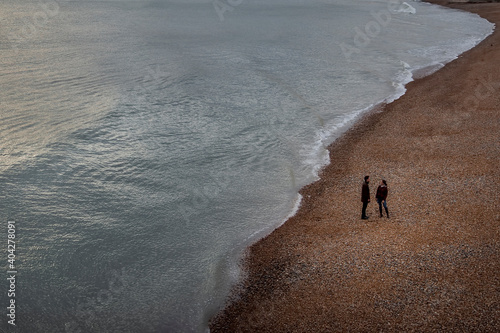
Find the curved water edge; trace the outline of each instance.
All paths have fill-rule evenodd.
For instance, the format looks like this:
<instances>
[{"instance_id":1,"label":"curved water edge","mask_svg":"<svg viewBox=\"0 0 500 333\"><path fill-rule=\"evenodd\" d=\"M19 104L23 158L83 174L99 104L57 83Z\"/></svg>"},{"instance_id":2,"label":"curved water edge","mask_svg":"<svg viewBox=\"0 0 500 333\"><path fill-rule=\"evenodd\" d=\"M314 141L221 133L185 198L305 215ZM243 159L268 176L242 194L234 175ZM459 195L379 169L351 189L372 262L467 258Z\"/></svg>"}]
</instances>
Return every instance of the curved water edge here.
<instances>
[{"instance_id":1,"label":"curved water edge","mask_svg":"<svg viewBox=\"0 0 500 333\"><path fill-rule=\"evenodd\" d=\"M310 153L305 162L309 167L313 179L302 185L302 187L320 179L319 174L322 169L330 163L330 157L327 147L340 137L364 115L376 110L383 110L383 106L391 103L402 97L406 92L406 85L416 80L433 74L441 69L464 53L476 46L495 31L495 24L489 22L491 27L490 31L481 36L470 37L460 45L454 45L455 52L444 52L445 56L436 52L435 59L431 59L429 63L414 67L403 61L400 61L400 70L393 78L392 84L395 89L393 93L361 109L345 114L342 119L317 131L315 141L309 148ZM231 263L230 286L234 286L246 276L240 264L244 261L248 248L253 244L271 233L285 223L299 211L303 197L297 192L293 207L285 218L274 224L253 233L238 246L227 259ZM205 317L208 321L227 304L225 303L220 306L212 308ZM415 14L416 9L406 3L407 7L401 10L402 13ZM476 14L465 12L467 14L485 20ZM209 333L210 329L206 327L204 332ZM231 302L231 297L225 301ZM426 5L435 6L426 3Z\"/></svg>"},{"instance_id":2,"label":"curved water edge","mask_svg":"<svg viewBox=\"0 0 500 333\"><path fill-rule=\"evenodd\" d=\"M395 1L397 8L389 8L385 1L359 0L305 1L300 0L244 1L224 13L222 22L214 6L206 1L164 0L132 4L127 1L65 1L43 21L43 5L25 6L22 1L6 1L0 4L0 18L5 19L9 40L1 56L0 81L7 83L0 93L1 104L6 107L0 115L0 141L3 160L0 169L1 202L0 219L15 219L23 249L23 292L19 297L27 330L71 333L91 330L133 332L169 331L204 332L210 317L222 306L230 290L241 276L238 265L247 247L293 217L301 202L299 190L317 179L322 167L331 162L326 147L372 109L405 93L405 85L419 75L430 73L481 39L492 28L473 15L441 9L424 3ZM36 31L28 28L37 21Z\"/></svg>"}]
</instances>

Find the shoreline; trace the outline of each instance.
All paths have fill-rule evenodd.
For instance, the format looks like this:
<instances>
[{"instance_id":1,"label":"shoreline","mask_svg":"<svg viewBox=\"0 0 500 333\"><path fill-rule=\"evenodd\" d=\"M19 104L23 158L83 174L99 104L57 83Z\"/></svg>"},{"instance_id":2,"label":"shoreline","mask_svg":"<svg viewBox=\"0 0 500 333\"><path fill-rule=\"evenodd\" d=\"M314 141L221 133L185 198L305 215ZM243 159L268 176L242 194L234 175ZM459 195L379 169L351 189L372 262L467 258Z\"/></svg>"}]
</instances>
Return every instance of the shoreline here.
<instances>
[{"instance_id":1,"label":"shoreline","mask_svg":"<svg viewBox=\"0 0 500 333\"><path fill-rule=\"evenodd\" d=\"M383 107L383 112L372 111L366 114L329 147L330 164L322 169L319 180L301 189L302 201L299 211L269 235L251 246L245 264L247 278L235 291L237 298L209 322L211 332L300 332L369 331L430 331L434 330L493 331L500 329L500 233L499 192L500 128L500 73L497 63L500 58L500 3L467 4L459 2L448 7L474 12L496 24L495 31L479 44L429 76L418 78L406 85L406 93L399 99ZM375 190L382 176L388 181L390 219L379 219L374 197ZM367 221L360 220L359 190L364 173L371 175L372 201L368 208L371 218ZM447 1L432 0L427 2L446 6Z\"/></svg>"}]
</instances>

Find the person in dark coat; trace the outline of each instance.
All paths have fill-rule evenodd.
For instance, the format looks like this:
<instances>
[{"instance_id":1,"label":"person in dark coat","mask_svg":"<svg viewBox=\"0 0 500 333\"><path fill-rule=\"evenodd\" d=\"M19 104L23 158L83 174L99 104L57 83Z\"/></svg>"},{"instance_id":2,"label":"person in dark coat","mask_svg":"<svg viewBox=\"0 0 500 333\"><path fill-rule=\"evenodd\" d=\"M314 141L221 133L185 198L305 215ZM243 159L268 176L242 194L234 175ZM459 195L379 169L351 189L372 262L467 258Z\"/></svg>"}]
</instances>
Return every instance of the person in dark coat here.
<instances>
[{"instance_id":1,"label":"person in dark coat","mask_svg":"<svg viewBox=\"0 0 500 333\"><path fill-rule=\"evenodd\" d=\"M364 181L362 187L361 200L363 204L362 213L362 219L368 219L368 216L366 215L366 211L368 204L370 201L369 179L369 176L364 176Z\"/></svg>"},{"instance_id":2,"label":"person in dark coat","mask_svg":"<svg viewBox=\"0 0 500 333\"><path fill-rule=\"evenodd\" d=\"M387 218L389 218L389 214L386 200L388 195L388 190L387 183L385 180L381 180L381 182L377 189L376 198L377 202L379 206L380 217L383 217L382 209L382 205L384 206L387 216Z\"/></svg>"}]
</instances>

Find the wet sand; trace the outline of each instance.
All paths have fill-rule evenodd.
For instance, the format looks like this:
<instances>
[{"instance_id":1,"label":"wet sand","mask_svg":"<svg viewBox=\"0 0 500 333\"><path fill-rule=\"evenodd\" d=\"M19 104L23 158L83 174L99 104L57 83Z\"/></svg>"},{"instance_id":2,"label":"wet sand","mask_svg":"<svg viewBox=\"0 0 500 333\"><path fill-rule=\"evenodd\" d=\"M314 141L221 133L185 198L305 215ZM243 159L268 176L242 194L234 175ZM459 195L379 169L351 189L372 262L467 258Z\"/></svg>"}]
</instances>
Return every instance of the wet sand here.
<instances>
[{"instance_id":1,"label":"wet sand","mask_svg":"<svg viewBox=\"0 0 500 333\"><path fill-rule=\"evenodd\" d=\"M251 246L244 264L246 279L236 288L233 299L210 323L211 332L369 332L377 331L403 332L500 332L500 33L498 28L490 37L434 74L409 84L407 93L401 99L367 115L329 147L331 162L321 173L321 179L301 190L304 199L298 213L270 235ZM450 6L477 13L500 26L500 3L482 4L455 4ZM391 216L380 218L374 196L381 178L387 179L389 189L388 205ZM368 207L369 220L361 220L361 186L364 175L370 175L371 202Z\"/></svg>"}]
</instances>

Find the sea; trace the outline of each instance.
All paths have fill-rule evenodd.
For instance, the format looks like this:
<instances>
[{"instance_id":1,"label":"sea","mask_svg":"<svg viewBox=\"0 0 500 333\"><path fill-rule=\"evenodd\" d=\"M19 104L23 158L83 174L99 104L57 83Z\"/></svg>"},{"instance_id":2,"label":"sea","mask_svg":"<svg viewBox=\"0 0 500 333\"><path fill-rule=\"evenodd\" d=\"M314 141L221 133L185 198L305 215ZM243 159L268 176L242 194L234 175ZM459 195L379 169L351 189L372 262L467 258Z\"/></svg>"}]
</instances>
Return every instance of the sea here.
<instances>
[{"instance_id":1,"label":"sea","mask_svg":"<svg viewBox=\"0 0 500 333\"><path fill-rule=\"evenodd\" d=\"M494 25L476 15L416 1L386 0L74 0L1 0L0 9L0 218L3 260L0 332L143 332L209 332L208 322L224 305L232 288L244 275L240 263L248 246L273 231L300 207L300 188L318 179L319 169L331 162L326 147L348 129L360 116L380 104L391 102L405 93L405 85L419 75L430 74L492 34Z\"/></svg>"}]
</instances>

